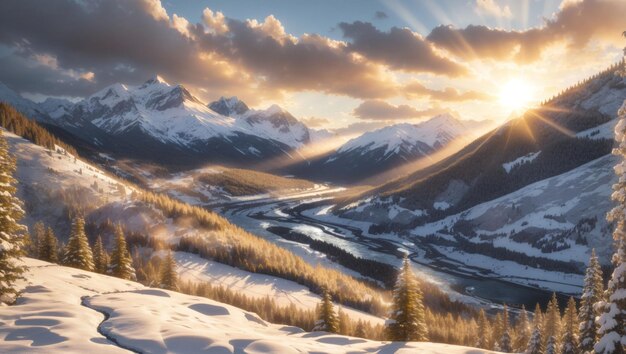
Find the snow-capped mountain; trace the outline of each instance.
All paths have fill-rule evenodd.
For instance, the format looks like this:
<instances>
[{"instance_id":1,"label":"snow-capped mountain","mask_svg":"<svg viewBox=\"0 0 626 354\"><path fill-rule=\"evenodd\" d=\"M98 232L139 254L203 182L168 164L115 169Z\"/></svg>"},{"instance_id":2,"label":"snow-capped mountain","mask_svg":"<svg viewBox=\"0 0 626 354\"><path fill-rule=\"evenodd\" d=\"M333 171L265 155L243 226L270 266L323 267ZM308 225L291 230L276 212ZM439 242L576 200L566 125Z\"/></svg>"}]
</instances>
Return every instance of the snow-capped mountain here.
<instances>
[{"instance_id":1,"label":"snow-capped mountain","mask_svg":"<svg viewBox=\"0 0 626 354\"><path fill-rule=\"evenodd\" d=\"M457 119L450 114L441 114L419 124L404 123L388 126L374 131L368 132L347 142L336 150L312 161L300 167L296 174L310 178L346 183L354 183L414 161L431 154L446 146L453 141L460 139L469 140L469 135L476 128L465 125L461 120Z\"/></svg>"},{"instance_id":2,"label":"snow-capped mountain","mask_svg":"<svg viewBox=\"0 0 626 354\"><path fill-rule=\"evenodd\" d=\"M512 261L536 267L556 266L580 271L591 247L595 247L608 263L610 229L604 218L611 207L610 196L614 179L612 167L616 160L610 155L614 143L612 129L615 125L618 109L626 99L626 78L618 74L615 66L572 88L543 105L481 137L457 153L440 162L417 171L403 178L387 183L361 195L336 209L336 213L347 218L374 222L371 231L376 233L393 232L423 237L434 245L445 247L446 254L458 253L458 260L475 267L472 261L486 256L503 261ZM408 211L397 218L388 215L390 208Z\"/></svg>"},{"instance_id":3,"label":"snow-capped mountain","mask_svg":"<svg viewBox=\"0 0 626 354\"><path fill-rule=\"evenodd\" d=\"M253 110L236 98L222 98L208 105L204 103L181 85L171 85L158 76L156 76L137 86L114 84L74 104L66 100L50 99L38 104L23 98L5 86L0 86L0 99L14 105L19 111L44 123L56 133L78 145L124 157L137 157L163 163L188 163L221 162L235 164L255 162L280 156L292 157L289 152L310 142L309 129L288 112L275 105L265 110Z\"/></svg>"},{"instance_id":4,"label":"snow-capped mountain","mask_svg":"<svg viewBox=\"0 0 626 354\"><path fill-rule=\"evenodd\" d=\"M340 155L352 152L357 152L362 155L366 154L371 151L380 150L377 161L386 159L394 155L398 155L406 160L410 159L416 156L422 156L444 146L461 135L469 129L464 124L449 114L443 114L434 117L422 123L416 124L397 124L366 133L349 141L338 149L327 161L335 159Z\"/></svg>"}]
</instances>

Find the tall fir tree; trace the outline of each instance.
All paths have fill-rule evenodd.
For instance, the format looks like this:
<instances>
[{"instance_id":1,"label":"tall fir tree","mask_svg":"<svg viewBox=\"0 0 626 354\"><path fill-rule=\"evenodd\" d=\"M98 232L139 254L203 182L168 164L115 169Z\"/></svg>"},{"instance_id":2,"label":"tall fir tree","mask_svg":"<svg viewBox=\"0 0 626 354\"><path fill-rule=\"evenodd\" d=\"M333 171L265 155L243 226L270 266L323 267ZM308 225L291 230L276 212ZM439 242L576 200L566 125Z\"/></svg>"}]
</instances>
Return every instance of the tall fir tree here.
<instances>
[{"instance_id":1,"label":"tall fir tree","mask_svg":"<svg viewBox=\"0 0 626 354\"><path fill-rule=\"evenodd\" d=\"M84 227L85 223L84 218L78 216L73 219L73 222L71 232L67 245L65 247L63 258L63 264L72 267L89 271L93 271L94 266L93 261L93 256Z\"/></svg>"},{"instance_id":2,"label":"tall fir tree","mask_svg":"<svg viewBox=\"0 0 626 354\"><path fill-rule=\"evenodd\" d=\"M543 346L543 342L541 333L541 329L538 327L534 327L529 341L525 352L527 354L542 354L544 353Z\"/></svg>"},{"instance_id":3,"label":"tall fir tree","mask_svg":"<svg viewBox=\"0 0 626 354\"><path fill-rule=\"evenodd\" d=\"M544 337L546 353L549 350L548 342L552 337L553 346L555 351L558 351L560 349L561 327L561 315L559 307L557 298L555 293L553 293L552 297L548 304L544 318L544 325L542 334Z\"/></svg>"},{"instance_id":4,"label":"tall fir tree","mask_svg":"<svg viewBox=\"0 0 626 354\"><path fill-rule=\"evenodd\" d=\"M160 268L160 274L159 279L160 287L165 289L172 290L178 290L178 278L176 270L177 264L170 250L162 262Z\"/></svg>"},{"instance_id":5,"label":"tall fir tree","mask_svg":"<svg viewBox=\"0 0 626 354\"><path fill-rule=\"evenodd\" d=\"M32 236L31 255L36 258L40 258L39 253L40 255L40 246L43 241L45 237L46 229L44 223L38 220L33 226Z\"/></svg>"},{"instance_id":6,"label":"tall fir tree","mask_svg":"<svg viewBox=\"0 0 626 354\"><path fill-rule=\"evenodd\" d=\"M132 259L128 250L122 226L118 224L115 229L115 237L114 246L110 256L109 273L114 276L120 278L130 280L136 279L135 270L132 264Z\"/></svg>"},{"instance_id":7,"label":"tall fir tree","mask_svg":"<svg viewBox=\"0 0 626 354\"><path fill-rule=\"evenodd\" d=\"M502 321L502 333L498 341L499 345L499 349L501 352L508 353L512 352L513 348L512 347L512 340L510 330L509 316L508 312L508 308L505 303L503 310Z\"/></svg>"},{"instance_id":8,"label":"tall fir tree","mask_svg":"<svg viewBox=\"0 0 626 354\"><path fill-rule=\"evenodd\" d=\"M102 241L101 236L98 237L94 245L93 251L94 267L94 271L102 274L106 274L109 264L108 255Z\"/></svg>"},{"instance_id":9,"label":"tall fir tree","mask_svg":"<svg viewBox=\"0 0 626 354\"><path fill-rule=\"evenodd\" d=\"M586 272L584 280L584 284L581 299L579 317L579 328L580 334L579 347L579 351L583 353L594 351L594 345L597 340L598 326L596 319L600 314L595 304L603 300L604 291L602 270L594 249L593 249Z\"/></svg>"},{"instance_id":10,"label":"tall fir tree","mask_svg":"<svg viewBox=\"0 0 626 354\"><path fill-rule=\"evenodd\" d=\"M557 338L554 336L550 336L547 341L545 347L545 354L558 354L558 347Z\"/></svg>"},{"instance_id":11,"label":"tall fir tree","mask_svg":"<svg viewBox=\"0 0 626 354\"><path fill-rule=\"evenodd\" d=\"M330 294L326 291L324 291L321 303L318 307L318 319L313 330L316 331L323 331L333 333L338 333L339 329L339 321L336 313L335 312L334 308Z\"/></svg>"},{"instance_id":12,"label":"tall fir tree","mask_svg":"<svg viewBox=\"0 0 626 354\"><path fill-rule=\"evenodd\" d=\"M366 338L367 336L366 332L365 331L365 327L364 322L360 319L359 319L356 326L354 336L357 337L362 338Z\"/></svg>"},{"instance_id":13,"label":"tall fir tree","mask_svg":"<svg viewBox=\"0 0 626 354\"><path fill-rule=\"evenodd\" d=\"M490 329L489 322L483 309L482 308L479 312L477 324L477 340L475 346L479 348L485 349L489 349L490 343Z\"/></svg>"},{"instance_id":14,"label":"tall fir tree","mask_svg":"<svg viewBox=\"0 0 626 354\"><path fill-rule=\"evenodd\" d=\"M616 202L616 206L609 212L607 219L615 225L613 236L616 247L612 260L614 268L606 289L605 300L596 305L603 311L598 320L599 327L598 332L599 339L594 348L597 353L604 354L621 354L626 353L626 100L618 112L620 119L615 129L615 140L620 144L612 151L621 158L614 170L618 177L618 181L613 186L612 199Z\"/></svg>"},{"instance_id":15,"label":"tall fir tree","mask_svg":"<svg viewBox=\"0 0 626 354\"><path fill-rule=\"evenodd\" d=\"M339 328L338 333L344 335L348 335L350 332L350 319L348 315L346 313L340 306L338 310L338 314Z\"/></svg>"},{"instance_id":16,"label":"tall fir tree","mask_svg":"<svg viewBox=\"0 0 626 354\"><path fill-rule=\"evenodd\" d=\"M523 304L519 315L517 319L516 328L516 334L514 343L513 348L515 352L523 352L527 347L531 334L531 329L530 324L528 319L528 315L524 305Z\"/></svg>"},{"instance_id":17,"label":"tall fir tree","mask_svg":"<svg viewBox=\"0 0 626 354\"><path fill-rule=\"evenodd\" d=\"M405 255L402 268L396 281L393 293L393 302L391 316L387 323L386 332L388 339L394 341L428 341L428 332L425 320L425 311L422 299L422 293L412 271L409 258Z\"/></svg>"},{"instance_id":18,"label":"tall fir tree","mask_svg":"<svg viewBox=\"0 0 626 354\"><path fill-rule=\"evenodd\" d=\"M500 351L500 345L499 340L501 339L503 332L503 320L502 315L501 313L497 313L494 317L492 329L492 345L490 349L497 350L495 351Z\"/></svg>"},{"instance_id":19,"label":"tall fir tree","mask_svg":"<svg viewBox=\"0 0 626 354\"><path fill-rule=\"evenodd\" d=\"M48 227L45 232L44 236L39 242L38 259L49 262L54 263L58 262L58 241L51 227Z\"/></svg>"},{"instance_id":20,"label":"tall fir tree","mask_svg":"<svg viewBox=\"0 0 626 354\"><path fill-rule=\"evenodd\" d=\"M576 354L580 353L579 348L579 328L577 311L576 304L575 300L570 296L564 315L563 322L563 334L561 348L561 354Z\"/></svg>"},{"instance_id":21,"label":"tall fir tree","mask_svg":"<svg viewBox=\"0 0 626 354\"><path fill-rule=\"evenodd\" d=\"M27 228L19 223L24 214L22 207L22 203L16 196L16 184L17 182L13 176L16 170L16 160L10 155L7 142L0 132L0 302L12 302L17 292L15 285L16 281L23 279L23 275L25 271L25 267L21 264L20 260L24 253L23 248L24 236L27 232Z\"/></svg>"}]
</instances>

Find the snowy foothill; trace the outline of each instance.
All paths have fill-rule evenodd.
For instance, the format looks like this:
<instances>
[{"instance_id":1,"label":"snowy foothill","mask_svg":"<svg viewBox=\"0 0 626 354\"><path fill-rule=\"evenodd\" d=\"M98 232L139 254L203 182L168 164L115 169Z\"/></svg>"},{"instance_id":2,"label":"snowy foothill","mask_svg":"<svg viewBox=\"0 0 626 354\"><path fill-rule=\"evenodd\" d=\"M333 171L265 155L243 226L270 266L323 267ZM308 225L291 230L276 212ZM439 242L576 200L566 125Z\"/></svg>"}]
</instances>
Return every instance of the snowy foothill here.
<instances>
[{"instance_id":1,"label":"snowy foothill","mask_svg":"<svg viewBox=\"0 0 626 354\"><path fill-rule=\"evenodd\" d=\"M439 354L486 353L482 349L423 342L380 342L320 332L305 332L295 327L268 323L255 314L211 300L159 289L145 287L137 283L26 258L28 269L27 280L21 284L22 293L15 305L1 308L0 315L0 353L126 353L130 351L140 353L353 353L426 353Z\"/></svg>"}]
</instances>

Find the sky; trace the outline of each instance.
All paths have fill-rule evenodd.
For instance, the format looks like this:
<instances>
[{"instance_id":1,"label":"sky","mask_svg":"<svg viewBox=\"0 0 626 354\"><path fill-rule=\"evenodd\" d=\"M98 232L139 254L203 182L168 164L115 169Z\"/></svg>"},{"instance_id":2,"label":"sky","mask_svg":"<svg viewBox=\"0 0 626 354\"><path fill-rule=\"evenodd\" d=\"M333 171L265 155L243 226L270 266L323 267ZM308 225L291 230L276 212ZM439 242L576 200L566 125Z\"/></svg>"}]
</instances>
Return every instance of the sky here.
<instances>
[{"instance_id":1,"label":"sky","mask_svg":"<svg viewBox=\"0 0 626 354\"><path fill-rule=\"evenodd\" d=\"M359 132L397 123L420 121L441 113L451 113L462 119L503 121L515 113L532 106L621 59L625 39L621 35L625 28L626 0L410 0L344 0L340 1L256 0L206 0L202 1L148 0L60 0L43 2L35 0L5 0L0 5L0 81L27 97L37 100L52 96L80 99L117 82L136 86L156 74L173 84L183 84L206 103L223 96L237 96L250 106L261 109L274 104L280 105L311 127L346 132Z\"/></svg>"}]
</instances>

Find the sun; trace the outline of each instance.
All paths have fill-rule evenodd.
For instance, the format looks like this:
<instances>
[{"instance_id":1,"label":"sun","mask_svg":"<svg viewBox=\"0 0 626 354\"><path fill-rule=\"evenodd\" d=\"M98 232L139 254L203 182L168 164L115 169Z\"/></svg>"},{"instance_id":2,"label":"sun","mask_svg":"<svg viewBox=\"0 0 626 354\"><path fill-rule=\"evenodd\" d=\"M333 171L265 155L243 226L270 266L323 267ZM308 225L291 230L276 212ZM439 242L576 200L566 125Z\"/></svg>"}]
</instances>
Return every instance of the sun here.
<instances>
[{"instance_id":1,"label":"sun","mask_svg":"<svg viewBox=\"0 0 626 354\"><path fill-rule=\"evenodd\" d=\"M511 111L521 111L530 107L531 103L533 102L535 90L532 85L522 79L516 78L510 80L500 88L499 101L502 106Z\"/></svg>"}]
</instances>

